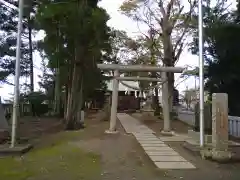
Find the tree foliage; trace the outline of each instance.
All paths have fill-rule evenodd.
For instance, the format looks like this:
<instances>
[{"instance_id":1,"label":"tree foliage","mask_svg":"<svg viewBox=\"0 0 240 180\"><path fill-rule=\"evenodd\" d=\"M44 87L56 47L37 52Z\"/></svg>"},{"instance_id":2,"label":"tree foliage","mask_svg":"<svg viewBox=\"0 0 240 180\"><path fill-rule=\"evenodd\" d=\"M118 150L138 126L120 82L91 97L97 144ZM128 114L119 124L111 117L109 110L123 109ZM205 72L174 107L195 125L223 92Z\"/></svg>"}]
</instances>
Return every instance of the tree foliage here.
<instances>
[{"instance_id":1,"label":"tree foliage","mask_svg":"<svg viewBox=\"0 0 240 180\"><path fill-rule=\"evenodd\" d=\"M8 82L7 79L10 75L14 75L15 71L15 63L17 34L18 12L17 10L7 6L7 5L0 3L0 30L1 28L0 37L0 81L4 82L4 83ZM23 22L22 40L21 49L21 56L20 67L22 76L31 76L31 88L33 91L33 67L32 54L35 46L32 40L32 34L34 26L34 16L35 8L37 4L37 1L32 1L26 0L24 1L25 5L23 11L24 11ZM18 7L18 1L14 0L5 0L16 7Z\"/></svg>"},{"instance_id":2,"label":"tree foliage","mask_svg":"<svg viewBox=\"0 0 240 180\"><path fill-rule=\"evenodd\" d=\"M104 55L109 54L110 52L109 40L110 30L105 23L110 19L104 9L97 7L97 0L89 0L51 1L45 0L38 6L37 17L38 27L45 31L46 35L43 41L39 43L39 47L49 61L48 66L53 72L56 92L55 90L55 96L61 96L62 92L66 95L60 99L65 101L65 117L68 129L72 129L79 120L79 112L83 107L84 102L88 95L96 88L101 88L103 84L102 81L102 73L97 68L96 64L103 62Z\"/></svg>"},{"instance_id":3,"label":"tree foliage","mask_svg":"<svg viewBox=\"0 0 240 180\"><path fill-rule=\"evenodd\" d=\"M125 0L120 9L123 14L134 20L138 23L140 32L145 40L145 44L149 52L151 65L156 65L161 64L165 66L175 66L181 55L185 46L188 44L187 37L192 34L192 27L195 23L194 12L196 5L196 0L190 0L183 2L179 0ZM169 100L171 110L172 108L173 97L174 87L174 73L167 73L168 83L168 87L170 96ZM148 29L144 31L140 29L140 23L145 25ZM151 77L157 77L157 73L152 73Z\"/></svg>"},{"instance_id":4,"label":"tree foliage","mask_svg":"<svg viewBox=\"0 0 240 180\"><path fill-rule=\"evenodd\" d=\"M227 8L228 7L225 1L218 1L218 3L211 7L207 0L205 3L204 10L204 58L206 66L205 75L206 81L205 86L206 90L208 90L210 94L215 93L228 93L229 99L229 113L232 115L239 115L239 111L240 105L238 99L237 99L240 88L240 78L239 70L240 64L239 62L240 56L238 44L240 39L240 27L238 23L238 12L229 12ZM192 48L193 53L198 53L198 45L197 36L195 36ZM196 72L198 75L198 71L196 68Z\"/></svg>"}]
</instances>

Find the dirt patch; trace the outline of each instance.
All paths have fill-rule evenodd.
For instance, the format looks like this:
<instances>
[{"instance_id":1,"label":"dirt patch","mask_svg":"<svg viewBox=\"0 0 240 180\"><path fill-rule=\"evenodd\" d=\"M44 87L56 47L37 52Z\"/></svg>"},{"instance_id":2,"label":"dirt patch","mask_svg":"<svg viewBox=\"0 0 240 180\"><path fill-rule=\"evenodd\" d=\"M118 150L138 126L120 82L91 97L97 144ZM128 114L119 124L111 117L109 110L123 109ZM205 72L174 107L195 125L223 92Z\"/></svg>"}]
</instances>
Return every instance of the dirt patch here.
<instances>
[{"instance_id":1,"label":"dirt patch","mask_svg":"<svg viewBox=\"0 0 240 180\"><path fill-rule=\"evenodd\" d=\"M18 133L20 137L26 137L30 139L46 134L50 134L58 132L62 130L63 130L64 127L61 120L59 118L45 117L23 117L25 118L21 118L19 123L18 124Z\"/></svg>"},{"instance_id":2,"label":"dirt patch","mask_svg":"<svg viewBox=\"0 0 240 180\"><path fill-rule=\"evenodd\" d=\"M94 126L88 127L88 131L94 132L95 135L90 138L88 137L86 141L85 138L80 141L76 142L72 142L77 146L87 151L99 154L101 158L102 170L102 175L101 179L106 180L110 180L114 179L125 180L135 179L140 180L147 180L145 179L156 180L160 178L164 180L165 176L164 172L157 169L144 153L142 149L135 139L135 138L130 135L125 134L125 133L121 126L118 124L119 133L115 135L110 135L104 134L104 130L109 126L109 122L101 122L98 127ZM96 131L99 131L99 134L96 138Z\"/></svg>"}]
</instances>

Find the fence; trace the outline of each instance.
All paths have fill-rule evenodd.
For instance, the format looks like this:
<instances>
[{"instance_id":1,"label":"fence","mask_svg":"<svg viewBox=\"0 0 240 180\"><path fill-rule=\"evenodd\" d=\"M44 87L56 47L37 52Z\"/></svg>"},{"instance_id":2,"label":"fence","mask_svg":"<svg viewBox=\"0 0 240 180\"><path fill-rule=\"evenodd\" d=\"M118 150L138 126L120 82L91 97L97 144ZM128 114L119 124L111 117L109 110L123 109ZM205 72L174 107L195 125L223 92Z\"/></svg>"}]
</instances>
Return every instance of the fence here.
<instances>
[{"instance_id":1,"label":"fence","mask_svg":"<svg viewBox=\"0 0 240 180\"><path fill-rule=\"evenodd\" d=\"M28 114L31 112L31 110L30 112L31 108L29 104L21 104L20 107L20 113L21 115ZM5 115L9 113L12 113L13 109L13 105L11 104L2 104L3 110L5 114Z\"/></svg>"},{"instance_id":2,"label":"fence","mask_svg":"<svg viewBox=\"0 0 240 180\"><path fill-rule=\"evenodd\" d=\"M229 134L232 136L236 137L240 137L240 117L232 116L228 116L229 130ZM178 110L178 119L182 121L191 126L194 126L195 122L195 117L194 112L190 111Z\"/></svg>"}]
</instances>

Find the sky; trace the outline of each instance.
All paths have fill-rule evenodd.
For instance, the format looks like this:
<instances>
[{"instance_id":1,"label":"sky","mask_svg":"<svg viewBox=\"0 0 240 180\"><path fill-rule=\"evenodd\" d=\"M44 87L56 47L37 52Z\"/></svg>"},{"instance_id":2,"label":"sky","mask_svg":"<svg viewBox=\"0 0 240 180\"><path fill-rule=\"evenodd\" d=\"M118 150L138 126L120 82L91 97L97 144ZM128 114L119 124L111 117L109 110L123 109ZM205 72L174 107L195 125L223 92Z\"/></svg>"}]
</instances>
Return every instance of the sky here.
<instances>
[{"instance_id":1,"label":"sky","mask_svg":"<svg viewBox=\"0 0 240 180\"><path fill-rule=\"evenodd\" d=\"M133 37L140 34L139 29L136 22L135 22L119 12L119 8L122 3L125 0L102 0L99 4L99 6L104 8L107 11L111 18L108 22L108 25L115 28L116 29L123 30L127 32L129 36ZM185 48L176 66L183 67L189 66L194 67L198 66L198 56L193 55L189 52L187 48ZM34 64L34 74L35 90L39 89L38 83L37 83L39 80L38 76L41 75L41 58L39 54L40 53L34 52L33 58ZM182 79L179 78L179 74L175 75L175 76L177 87L177 89L181 92L187 89L194 88L195 86L195 78L192 77L183 82L182 83ZM14 87L9 85L0 85L0 96L1 96L3 100L10 99L8 98L12 96ZM33 38L34 40L38 40L43 38L44 34L45 33L41 32L34 37ZM20 83L29 82L29 77L28 79L24 78L20 78ZM8 80L13 83L14 83L14 78L12 77L11 76ZM196 79L196 83L198 87L198 79ZM142 27L144 28L143 24L140 28Z\"/></svg>"}]
</instances>

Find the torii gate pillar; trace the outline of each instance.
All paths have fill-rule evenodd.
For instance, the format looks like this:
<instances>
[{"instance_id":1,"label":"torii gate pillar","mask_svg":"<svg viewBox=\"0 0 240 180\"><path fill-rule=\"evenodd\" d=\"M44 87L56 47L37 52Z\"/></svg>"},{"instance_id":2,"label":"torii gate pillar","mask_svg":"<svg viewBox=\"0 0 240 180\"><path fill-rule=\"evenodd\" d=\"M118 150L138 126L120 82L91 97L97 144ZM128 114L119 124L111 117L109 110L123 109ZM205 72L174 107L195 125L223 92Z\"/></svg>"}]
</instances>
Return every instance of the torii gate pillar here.
<instances>
[{"instance_id":1,"label":"torii gate pillar","mask_svg":"<svg viewBox=\"0 0 240 180\"><path fill-rule=\"evenodd\" d=\"M116 78L114 78L113 81L112 99L111 108L110 122L110 126L109 130L107 130L104 132L111 134L117 133L116 128L117 115L118 101L118 94L119 84L119 80ZM114 77L120 77L119 76L119 72L118 70L114 70Z\"/></svg>"},{"instance_id":2,"label":"torii gate pillar","mask_svg":"<svg viewBox=\"0 0 240 180\"><path fill-rule=\"evenodd\" d=\"M165 83L163 83L162 88L162 106L163 110L164 124L163 131L162 129L161 134L166 135L173 135L173 131L171 131L171 126L169 106L169 94L168 85L168 81L165 81ZM167 79L167 73L165 72L161 72L162 76L163 79Z\"/></svg>"}]
</instances>

